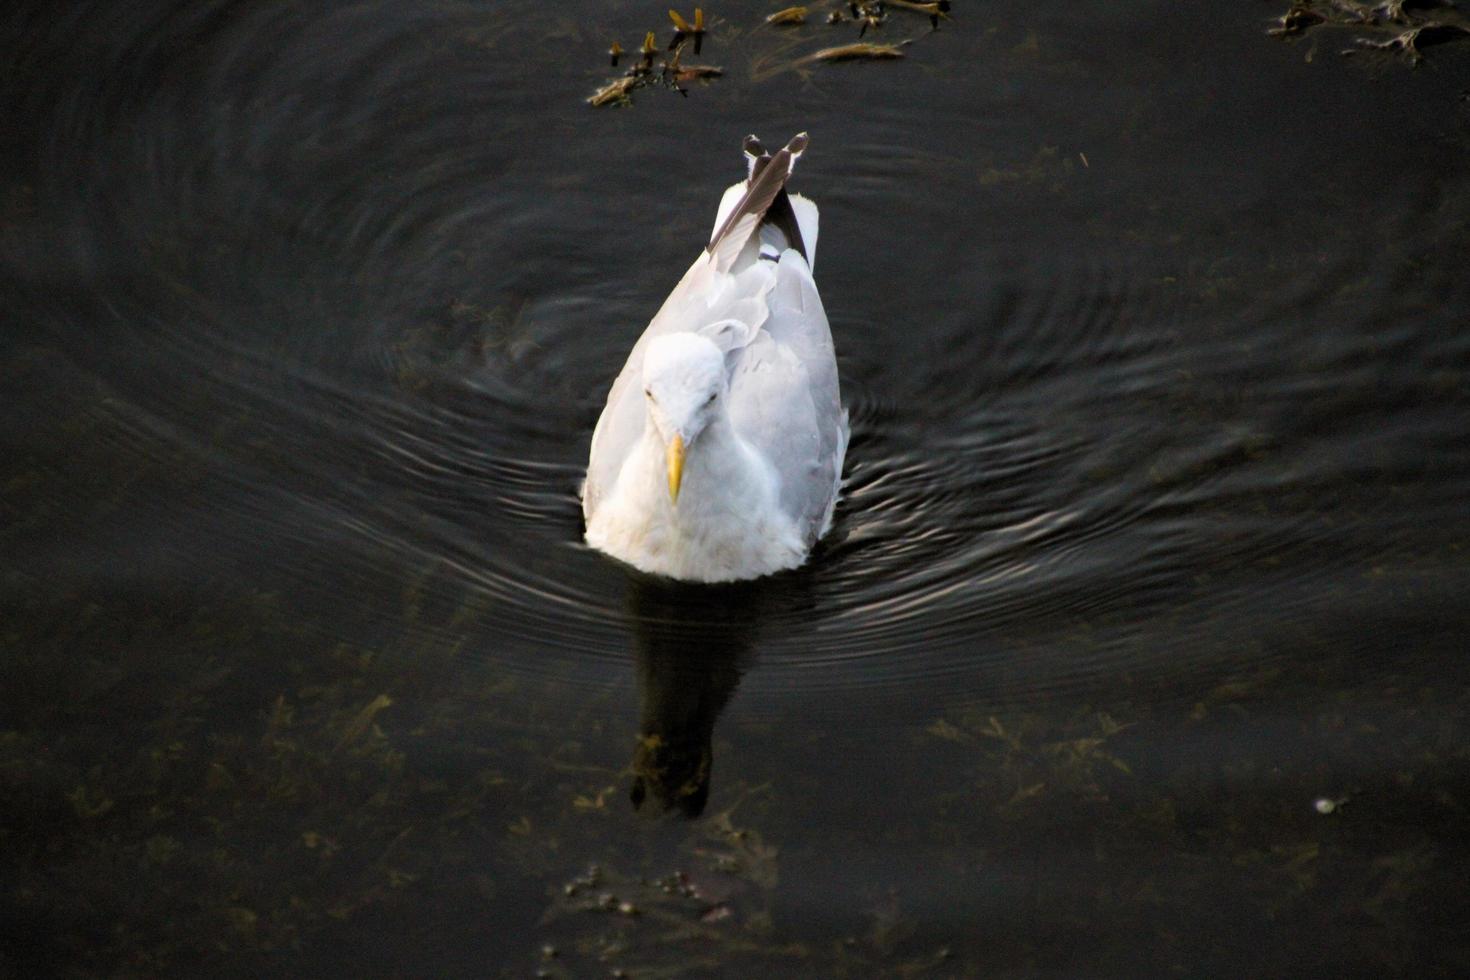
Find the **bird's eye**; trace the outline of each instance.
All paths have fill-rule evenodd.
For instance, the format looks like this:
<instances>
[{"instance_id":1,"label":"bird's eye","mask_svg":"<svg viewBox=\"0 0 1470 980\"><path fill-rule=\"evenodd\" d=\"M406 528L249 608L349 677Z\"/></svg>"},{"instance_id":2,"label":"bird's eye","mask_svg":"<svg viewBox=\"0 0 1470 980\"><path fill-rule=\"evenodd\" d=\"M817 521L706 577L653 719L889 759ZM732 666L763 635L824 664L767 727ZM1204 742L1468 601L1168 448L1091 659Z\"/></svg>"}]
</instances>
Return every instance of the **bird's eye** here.
<instances>
[{"instance_id":1,"label":"bird's eye","mask_svg":"<svg viewBox=\"0 0 1470 980\"><path fill-rule=\"evenodd\" d=\"M647 398L653 399L653 394L650 388L646 388L644 393Z\"/></svg>"},{"instance_id":2,"label":"bird's eye","mask_svg":"<svg viewBox=\"0 0 1470 980\"><path fill-rule=\"evenodd\" d=\"M707 400L705 404L712 404L716 401L717 393L712 393Z\"/></svg>"}]
</instances>

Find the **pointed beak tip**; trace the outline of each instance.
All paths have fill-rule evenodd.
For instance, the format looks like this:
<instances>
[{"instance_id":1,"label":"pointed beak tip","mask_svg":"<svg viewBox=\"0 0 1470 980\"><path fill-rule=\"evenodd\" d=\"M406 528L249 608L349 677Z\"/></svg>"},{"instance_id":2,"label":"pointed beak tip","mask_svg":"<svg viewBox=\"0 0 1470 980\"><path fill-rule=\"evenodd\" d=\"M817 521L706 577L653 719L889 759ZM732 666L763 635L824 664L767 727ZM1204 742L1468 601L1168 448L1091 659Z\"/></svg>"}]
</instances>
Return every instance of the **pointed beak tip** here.
<instances>
[{"instance_id":1,"label":"pointed beak tip","mask_svg":"<svg viewBox=\"0 0 1470 980\"><path fill-rule=\"evenodd\" d=\"M682 481L682 474L685 456L685 445L681 436L676 434L668 445L666 457L668 486L671 501L677 503Z\"/></svg>"}]
</instances>

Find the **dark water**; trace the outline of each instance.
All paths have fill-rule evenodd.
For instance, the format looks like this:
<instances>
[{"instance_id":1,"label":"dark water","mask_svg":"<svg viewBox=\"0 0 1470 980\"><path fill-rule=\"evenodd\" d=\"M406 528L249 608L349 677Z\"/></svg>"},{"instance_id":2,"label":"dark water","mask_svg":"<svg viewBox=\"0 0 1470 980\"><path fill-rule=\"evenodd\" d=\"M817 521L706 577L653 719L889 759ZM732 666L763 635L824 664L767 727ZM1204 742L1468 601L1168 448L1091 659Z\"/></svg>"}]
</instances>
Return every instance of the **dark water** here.
<instances>
[{"instance_id":1,"label":"dark water","mask_svg":"<svg viewBox=\"0 0 1470 980\"><path fill-rule=\"evenodd\" d=\"M624 110L582 104L609 75L603 50L665 25L662 4L216 2L73 3L0 14L0 609L0 973L21 975L580 976L1422 976L1470 970L1465 877L1470 850L1470 432L1470 42L1433 47L1417 69L1390 52L1338 57L1355 35L1329 24L1291 42L1264 36L1285 2L961 3L941 32L896 12L876 39L917 38L901 63L783 67L853 27L758 28L775 3L719 3L702 58L728 74L688 95L647 88ZM779 142L802 128L813 134L796 183L823 208L818 278L832 320L854 432L835 533L802 571L731 589L689 589L638 579L582 545L576 490L602 397L627 349L700 246L747 131Z\"/></svg>"}]
</instances>

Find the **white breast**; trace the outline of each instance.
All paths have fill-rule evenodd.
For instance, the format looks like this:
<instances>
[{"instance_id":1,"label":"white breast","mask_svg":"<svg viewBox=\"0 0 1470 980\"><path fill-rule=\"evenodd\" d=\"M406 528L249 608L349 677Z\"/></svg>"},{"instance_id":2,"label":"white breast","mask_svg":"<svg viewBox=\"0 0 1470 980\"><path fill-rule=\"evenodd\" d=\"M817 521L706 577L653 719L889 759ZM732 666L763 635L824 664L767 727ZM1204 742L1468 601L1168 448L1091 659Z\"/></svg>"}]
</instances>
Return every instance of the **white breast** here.
<instances>
[{"instance_id":1,"label":"white breast","mask_svg":"<svg viewBox=\"0 0 1470 980\"><path fill-rule=\"evenodd\" d=\"M749 578L801 565L805 557L804 542L795 524L776 506L775 477L765 464L724 427L719 431L707 431L689 453L678 503L671 501L665 475L663 451L656 437L641 439L623 467L614 488L587 525L587 543L643 571L696 581L715 582Z\"/></svg>"}]
</instances>

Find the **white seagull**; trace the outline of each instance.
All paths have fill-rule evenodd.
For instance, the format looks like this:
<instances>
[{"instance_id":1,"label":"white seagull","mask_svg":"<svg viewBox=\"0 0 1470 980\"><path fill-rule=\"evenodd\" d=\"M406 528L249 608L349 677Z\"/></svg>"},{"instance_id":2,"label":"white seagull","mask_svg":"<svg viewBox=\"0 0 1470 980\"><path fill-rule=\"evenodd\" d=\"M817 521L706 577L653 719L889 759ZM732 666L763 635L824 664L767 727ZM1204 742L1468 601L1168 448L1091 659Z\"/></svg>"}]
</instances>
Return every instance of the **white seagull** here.
<instances>
[{"instance_id":1,"label":"white seagull","mask_svg":"<svg viewBox=\"0 0 1470 980\"><path fill-rule=\"evenodd\" d=\"M752 136L744 141L749 176L724 191L711 239L638 340L613 385L593 435L582 501L588 544L645 572L704 583L748 579L799 566L831 524L849 435L829 325L812 276L818 233L816 204L784 188L809 139L804 132L772 154Z\"/></svg>"}]
</instances>

